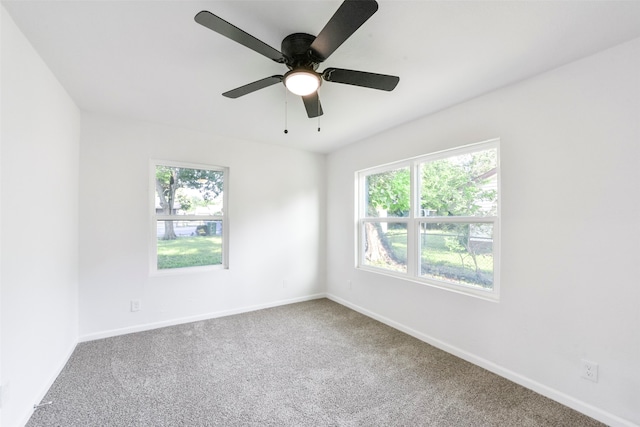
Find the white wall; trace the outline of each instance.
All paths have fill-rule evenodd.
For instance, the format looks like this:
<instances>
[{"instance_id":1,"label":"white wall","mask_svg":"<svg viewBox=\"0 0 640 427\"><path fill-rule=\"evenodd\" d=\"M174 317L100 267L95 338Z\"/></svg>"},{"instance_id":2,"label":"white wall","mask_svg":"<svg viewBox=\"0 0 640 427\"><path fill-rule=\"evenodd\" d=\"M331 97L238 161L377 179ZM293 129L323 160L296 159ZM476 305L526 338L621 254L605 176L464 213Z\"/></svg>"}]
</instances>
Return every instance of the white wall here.
<instances>
[{"instance_id":1,"label":"white wall","mask_svg":"<svg viewBox=\"0 0 640 427\"><path fill-rule=\"evenodd\" d=\"M219 138L204 133L83 113L80 176L80 337L85 340L310 298L324 293L324 231L323 218L325 207L324 172L326 156L287 148ZM229 180L230 269L226 270L164 276L149 276L150 229L152 208L149 204L149 159L156 159L226 166L230 167ZM130 313L131 299L141 299L142 311Z\"/></svg>"},{"instance_id":2,"label":"white wall","mask_svg":"<svg viewBox=\"0 0 640 427\"><path fill-rule=\"evenodd\" d=\"M63 366L78 340L78 276L78 186L80 113L68 95L14 23L4 8L0 5L2 24L2 81L2 140L1 193L2 201L1 282L1 305L2 342L1 365L3 395L1 424L9 427L21 425L29 418L34 404L40 400Z\"/></svg>"},{"instance_id":3,"label":"white wall","mask_svg":"<svg viewBox=\"0 0 640 427\"><path fill-rule=\"evenodd\" d=\"M327 259L328 291L331 297L394 325L613 425L640 424L640 285L640 191L640 39L631 42L381 134L330 154L327 159L328 184ZM499 304L418 284L354 269L354 173L358 169L497 137L501 138L502 186L502 290ZM600 363L600 380L597 384L580 378L579 361L584 358Z\"/></svg>"}]
</instances>

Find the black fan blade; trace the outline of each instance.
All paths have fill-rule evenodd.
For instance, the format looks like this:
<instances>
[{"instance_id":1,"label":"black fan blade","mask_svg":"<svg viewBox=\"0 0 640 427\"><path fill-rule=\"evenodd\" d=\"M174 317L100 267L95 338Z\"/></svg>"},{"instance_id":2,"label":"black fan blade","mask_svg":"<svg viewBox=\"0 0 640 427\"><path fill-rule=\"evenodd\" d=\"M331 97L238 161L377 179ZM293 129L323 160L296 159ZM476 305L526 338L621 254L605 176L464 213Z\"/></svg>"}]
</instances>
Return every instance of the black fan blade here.
<instances>
[{"instance_id":1,"label":"black fan blade","mask_svg":"<svg viewBox=\"0 0 640 427\"><path fill-rule=\"evenodd\" d=\"M248 94L275 84L282 82L284 76L280 75L275 75L248 84L226 92L222 94L223 96L234 99Z\"/></svg>"},{"instance_id":2,"label":"black fan blade","mask_svg":"<svg viewBox=\"0 0 640 427\"><path fill-rule=\"evenodd\" d=\"M196 22L216 32L253 50L279 63L284 63L285 59L282 53L258 39L215 15L207 11L201 11L194 18Z\"/></svg>"},{"instance_id":3,"label":"black fan blade","mask_svg":"<svg viewBox=\"0 0 640 427\"><path fill-rule=\"evenodd\" d=\"M325 60L365 22L378 10L378 3L374 0L345 0L319 34L310 46L313 55L313 59L321 62Z\"/></svg>"},{"instance_id":4,"label":"black fan blade","mask_svg":"<svg viewBox=\"0 0 640 427\"><path fill-rule=\"evenodd\" d=\"M352 85L376 89L388 91L392 91L397 85L400 77L387 75L352 70L332 68L328 68L323 72L322 76L325 81Z\"/></svg>"},{"instance_id":5,"label":"black fan blade","mask_svg":"<svg viewBox=\"0 0 640 427\"><path fill-rule=\"evenodd\" d=\"M317 91L307 96L302 96L303 101L309 118L313 118L321 116L323 113L321 105Z\"/></svg>"}]
</instances>

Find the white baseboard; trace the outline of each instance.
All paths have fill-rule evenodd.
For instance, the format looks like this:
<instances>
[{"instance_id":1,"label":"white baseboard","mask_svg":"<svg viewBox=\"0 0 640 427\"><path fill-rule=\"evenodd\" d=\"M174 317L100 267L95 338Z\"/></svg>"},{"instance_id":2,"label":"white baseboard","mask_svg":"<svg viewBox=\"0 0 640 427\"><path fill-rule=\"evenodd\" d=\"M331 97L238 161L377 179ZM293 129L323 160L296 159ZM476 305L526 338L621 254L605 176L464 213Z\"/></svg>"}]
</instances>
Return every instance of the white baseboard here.
<instances>
[{"instance_id":1,"label":"white baseboard","mask_svg":"<svg viewBox=\"0 0 640 427\"><path fill-rule=\"evenodd\" d=\"M327 294L321 293L300 297L275 301L267 303L236 308L228 310L207 313L198 315L172 319L163 321L143 324L122 328L109 330L83 335L80 338L79 342L84 342L116 336L145 331L171 326L205 320L239 314L279 306L316 299L325 298Z\"/></svg>"},{"instance_id":2,"label":"white baseboard","mask_svg":"<svg viewBox=\"0 0 640 427\"><path fill-rule=\"evenodd\" d=\"M584 414L608 425L614 427L638 427L636 424L561 392L487 360L413 329L391 319L387 318L332 294L326 294L326 298L352 309L362 314L403 332L431 345L496 374Z\"/></svg>"}]
</instances>

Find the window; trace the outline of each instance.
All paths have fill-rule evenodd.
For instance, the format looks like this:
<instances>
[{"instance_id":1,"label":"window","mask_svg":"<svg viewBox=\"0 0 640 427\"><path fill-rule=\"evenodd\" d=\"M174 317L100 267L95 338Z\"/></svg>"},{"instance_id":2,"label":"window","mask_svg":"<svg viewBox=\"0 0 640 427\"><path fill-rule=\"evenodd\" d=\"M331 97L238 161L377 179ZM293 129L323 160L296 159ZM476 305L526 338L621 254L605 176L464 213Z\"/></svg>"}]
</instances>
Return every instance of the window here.
<instances>
[{"instance_id":1,"label":"window","mask_svg":"<svg viewBox=\"0 0 640 427\"><path fill-rule=\"evenodd\" d=\"M437 153L358 172L359 193L358 200L358 268L392 275L466 293L497 299L498 292L499 230L499 140L495 140Z\"/></svg>"},{"instance_id":2,"label":"window","mask_svg":"<svg viewBox=\"0 0 640 427\"><path fill-rule=\"evenodd\" d=\"M227 203L228 169L221 167L151 161L150 185L152 197L152 237L151 266L152 272L168 271L191 268L224 268L228 266L227 257L228 237L226 207Z\"/></svg>"}]
</instances>

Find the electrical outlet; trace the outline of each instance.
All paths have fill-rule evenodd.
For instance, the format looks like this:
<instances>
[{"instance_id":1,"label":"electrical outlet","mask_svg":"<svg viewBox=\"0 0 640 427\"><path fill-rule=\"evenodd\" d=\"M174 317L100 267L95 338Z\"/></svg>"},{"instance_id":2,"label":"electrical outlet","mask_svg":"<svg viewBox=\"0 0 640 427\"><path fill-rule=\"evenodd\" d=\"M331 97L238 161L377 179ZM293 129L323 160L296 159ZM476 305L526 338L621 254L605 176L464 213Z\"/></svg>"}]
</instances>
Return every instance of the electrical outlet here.
<instances>
[{"instance_id":1,"label":"electrical outlet","mask_svg":"<svg viewBox=\"0 0 640 427\"><path fill-rule=\"evenodd\" d=\"M594 382L598 382L598 364L594 362L588 360L582 359L581 362L581 377L589 380Z\"/></svg>"},{"instance_id":2,"label":"electrical outlet","mask_svg":"<svg viewBox=\"0 0 640 427\"><path fill-rule=\"evenodd\" d=\"M131 312L136 312L141 310L141 304L140 300L131 300L130 304L130 308Z\"/></svg>"},{"instance_id":3,"label":"electrical outlet","mask_svg":"<svg viewBox=\"0 0 640 427\"><path fill-rule=\"evenodd\" d=\"M352 282L351 280L347 280L347 285L349 290L352 290Z\"/></svg>"},{"instance_id":4,"label":"electrical outlet","mask_svg":"<svg viewBox=\"0 0 640 427\"><path fill-rule=\"evenodd\" d=\"M284 280L282 282L282 286L285 290L287 287L287 282L288 281Z\"/></svg>"}]
</instances>

